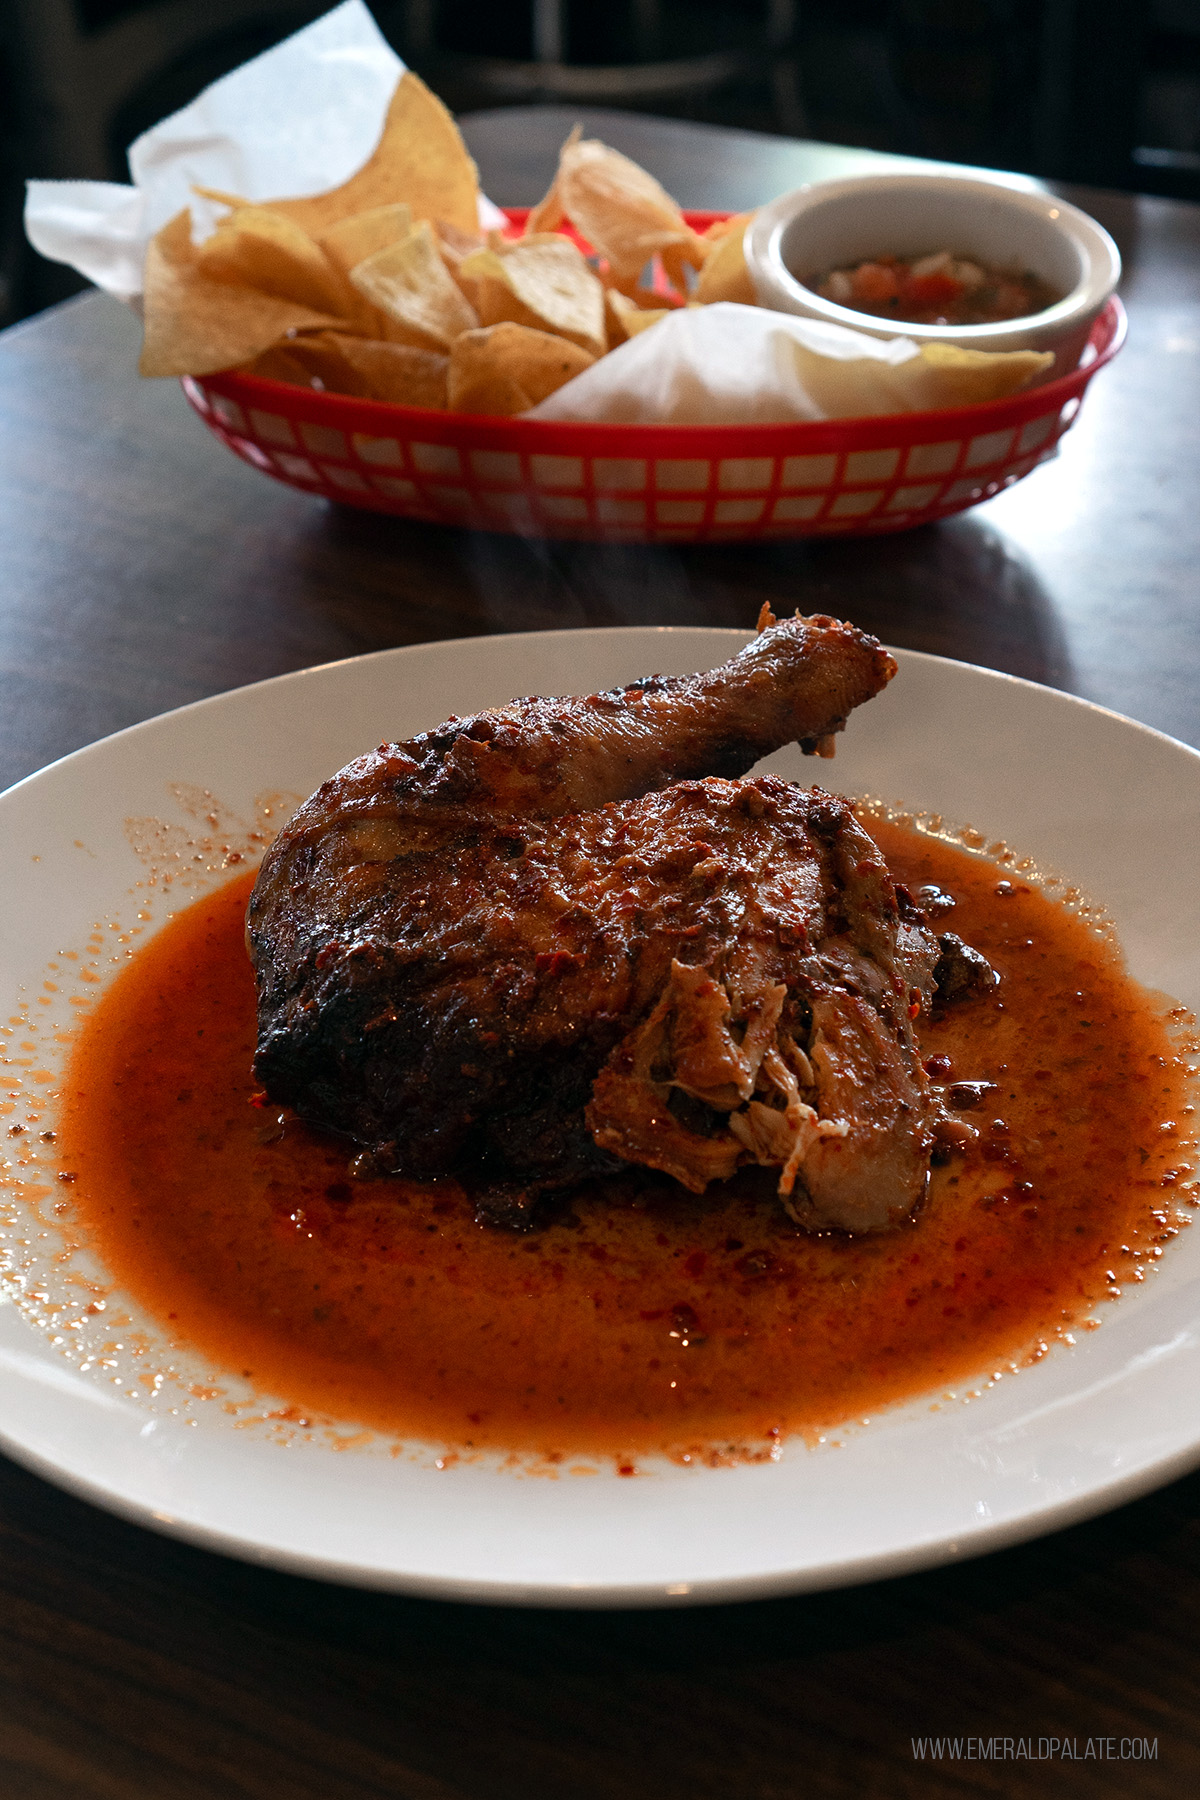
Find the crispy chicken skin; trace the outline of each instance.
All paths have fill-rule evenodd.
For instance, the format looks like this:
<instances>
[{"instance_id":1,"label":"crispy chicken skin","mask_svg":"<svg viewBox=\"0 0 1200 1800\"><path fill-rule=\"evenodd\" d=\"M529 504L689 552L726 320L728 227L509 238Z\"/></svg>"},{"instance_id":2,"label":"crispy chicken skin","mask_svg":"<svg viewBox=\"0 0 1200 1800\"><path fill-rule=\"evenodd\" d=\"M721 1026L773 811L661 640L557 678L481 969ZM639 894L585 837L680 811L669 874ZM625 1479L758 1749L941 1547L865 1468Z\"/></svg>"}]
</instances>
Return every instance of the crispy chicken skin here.
<instances>
[{"instance_id":1,"label":"crispy chicken skin","mask_svg":"<svg viewBox=\"0 0 1200 1800\"><path fill-rule=\"evenodd\" d=\"M931 999L938 944L894 887L878 852L844 801L767 776L738 780L761 756L792 740L821 750L853 709L885 686L896 665L871 637L823 616L775 624L767 613L759 636L728 664L703 676L649 679L606 695L517 701L357 759L328 782L296 813L268 855L249 906L248 940L260 994L256 1074L271 1097L362 1145L374 1170L424 1175L482 1167L522 1218L540 1192L635 1163L662 1170L696 1192L750 1162L776 1168L783 1206L809 1228L876 1229L906 1217L924 1190L936 1113L913 1035L913 1018Z\"/></svg>"}]
</instances>

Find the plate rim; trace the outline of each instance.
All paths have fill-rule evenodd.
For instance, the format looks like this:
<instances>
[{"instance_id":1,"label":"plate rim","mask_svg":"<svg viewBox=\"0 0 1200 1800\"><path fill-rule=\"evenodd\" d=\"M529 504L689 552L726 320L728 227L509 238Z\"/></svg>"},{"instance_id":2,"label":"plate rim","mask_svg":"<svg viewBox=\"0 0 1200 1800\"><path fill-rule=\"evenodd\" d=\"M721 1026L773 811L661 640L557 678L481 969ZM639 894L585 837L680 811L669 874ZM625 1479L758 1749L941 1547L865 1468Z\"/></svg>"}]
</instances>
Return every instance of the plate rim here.
<instances>
[{"instance_id":1,"label":"plate rim","mask_svg":"<svg viewBox=\"0 0 1200 1800\"><path fill-rule=\"evenodd\" d=\"M1030 1542L1113 1511L1181 1478L1200 1466L1200 1431L1191 1447L1072 1499L1053 1502L1013 1519L974 1529L970 1536L933 1536L902 1549L870 1552L815 1566L799 1564L755 1574L701 1578L686 1583L594 1581L585 1586L556 1581L497 1579L386 1569L334 1556L319 1557L155 1512L149 1502L141 1502L60 1466L15 1440L0 1426L0 1450L14 1462L59 1489L125 1521L175 1541L255 1566L338 1586L466 1605L499 1605L565 1611L663 1610L674 1606L736 1604L867 1585L969 1561Z\"/></svg>"},{"instance_id":2,"label":"plate rim","mask_svg":"<svg viewBox=\"0 0 1200 1800\"><path fill-rule=\"evenodd\" d=\"M585 1586L567 1585L560 1578L512 1580L384 1568L337 1554L323 1556L268 1543L189 1518L165 1517L151 1505L77 1471L67 1469L0 1426L0 1444L11 1458L43 1479L126 1520L207 1550L255 1564L340 1584L473 1604L505 1604L574 1609L613 1609L695 1603L730 1603L865 1583L990 1553L1046 1534L1128 1503L1200 1465L1200 1429L1192 1442L1074 1495L1045 1500L1014 1517L991 1521L956 1539L936 1532L900 1548L862 1551L817 1565L797 1563L767 1571L699 1578L680 1588L642 1578L627 1582L597 1578ZM395 646L289 671L206 696L132 724L70 752L22 778L0 794L0 809L49 774L62 772L110 747L237 699L252 705L254 695L331 674L450 653L465 645L477 650L502 643L510 650L532 642L580 645L580 639L659 643L693 637L746 643L755 633L738 627L626 625L492 633ZM1085 697L979 664L901 647L899 661L966 672L1064 702L1200 760L1200 749Z\"/></svg>"}]
</instances>

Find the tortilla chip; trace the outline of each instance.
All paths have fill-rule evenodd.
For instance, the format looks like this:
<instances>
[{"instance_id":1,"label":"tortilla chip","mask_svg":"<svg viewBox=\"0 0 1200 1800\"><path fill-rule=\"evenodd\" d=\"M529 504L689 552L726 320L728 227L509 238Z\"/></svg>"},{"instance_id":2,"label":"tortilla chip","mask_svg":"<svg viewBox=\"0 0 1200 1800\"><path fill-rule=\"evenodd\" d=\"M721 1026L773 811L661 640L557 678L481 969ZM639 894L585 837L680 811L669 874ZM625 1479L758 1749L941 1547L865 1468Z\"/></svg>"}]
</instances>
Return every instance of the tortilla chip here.
<instances>
[{"instance_id":1,"label":"tortilla chip","mask_svg":"<svg viewBox=\"0 0 1200 1800\"><path fill-rule=\"evenodd\" d=\"M688 297L691 291L686 271L699 269L706 259L707 249L703 240L689 230L686 237L676 236L659 247L659 257L664 271L669 281L681 296Z\"/></svg>"},{"instance_id":2,"label":"tortilla chip","mask_svg":"<svg viewBox=\"0 0 1200 1800\"><path fill-rule=\"evenodd\" d=\"M523 234L520 238L512 238L493 228L487 233L487 246L498 254L504 255L519 249L524 250L536 244L558 244L573 241L558 231L543 231Z\"/></svg>"},{"instance_id":3,"label":"tortilla chip","mask_svg":"<svg viewBox=\"0 0 1200 1800\"><path fill-rule=\"evenodd\" d=\"M620 296L619 302L625 300L643 310L677 309L686 304L683 300L668 290L657 289L643 286L635 282L617 282L610 277L605 286L615 295Z\"/></svg>"},{"instance_id":4,"label":"tortilla chip","mask_svg":"<svg viewBox=\"0 0 1200 1800\"><path fill-rule=\"evenodd\" d=\"M409 205L416 220L443 219L465 231L478 230L478 174L449 111L410 69L401 76L389 107L380 141L368 162L341 187L309 198L274 201L269 203L317 238L348 216L401 200Z\"/></svg>"},{"instance_id":5,"label":"tortilla chip","mask_svg":"<svg viewBox=\"0 0 1200 1800\"><path fill-rule=\"evenodd\" d=\"M1018 390L1054 362L1050 354L965 350L942 344L925 345L918 354L900 363L888 363L877 358L858 356L839 359L794 342L791 349L810 397L828 418L845 418L957 407L1002 397Z\"/></svg>"},{"instance_id":6,"label":"tortilla chip","mask_svg":"<svg viewBox=\"0 0 1200 1800\"><path fill-rule=\"evenodd\" d=\"M593 363L593 355L562 338L509 321L464 333L452 346L449 362L449 406L452 411L512 415L526 411Z\"/></svg>"},{"instance_id":7,"label":"tortilla chip","mask_svg":"<svg viewBox=\"0 0 1200 1800\"><path fill-rule=\"evenodd\" d=\"M731 215L727 217L714 219L701 235L702 240L710 245L724 237L731 231L745 225L754 214L751 212Z\"/></svg>"},{"instance_id":8,"label":"tortilla chip","mask_svg":"<svg viewBox=\"0 0 1200 1800\"><path fill-rule=\"evenodd\" d=\"M627 341L649 325L657 322L678 307L661 305L662 296L653 294L651 290L639 290L640 298L631 298L615 288L606 289L606 312L609 329L610 348Z\"/></svg>"},{"instance_id":9,"label":"tortilla chip","mask_svg":"<svg viewBox=\"0 0 1200 1800\"><path fill-rule=\"evenodd\" d=\"M350 272L350 279L356 289L385 315L392 329L388 336L429 350L446 351L461 333L478 327L479 317L447 270L430 223L422 222L403 240L366 259Z\"/></svg>"},{"instance_id":10,"label":"tortilla chip","mask_svg":"<svg viewBox=\"0 0 1200 1800\"><path fill-rule=\"evenodd\" d=\"M556 178L543 200L529 212L525 229L531 235L555 230L565 222L565 215Z\"/></svg>"},{"instance_id":11,"label":"tortilla chip","mask_svg":"<svg viewBox=\"0 0 1200 1800\"><path fill-rule=\"evenodd\" d=\"M669 315L672 311L679 310L672 308L649 310L638 309L626 318L626 329L632 338Z\"/></svg>"},{"instance_id":12,"label":"tortilla chip","mask_svg":"<svg viewBox=\"0 0 1200 1800\"><path fill-rule=\"evenodd\" d=\"M597 356L607 349L604 288L577 247L564 236L518 240L501 254L489 249L473 253L461 266L461 279L476 283L476 305L482 326L507 320L556 334Z\"/></svg>"},{"instance_id":13,"label":"tortilla chip","mask_svg":"<svg viewBox=\"0 0 1200 1800\"><path fill-rule=\"evenodd\" d=\"M1053 353L1028 351L990 352L934 342L922 346L919 358L909 365L901 365L901 370L912 368L916 394L912 405L922 410L975 404L1005 397L1031 384L1036 376L1048 370L1054 362Z\"/></svg>"},{"instance_id":14,"label":"tortilla chip","mask_svg":"<svg viewBox=\"0 0 1200 1800\"><path fill-rule=\"evenodd\" d=\"M462 259L455 269L452 252L446 260L456 282L476 312L480 324L491 324L513 315L505 310L506 302L511 305L511 295L499 272L499 258L490 250L483 248Z\"/></svg>"},{"instance_id":15,"label":"tortilla chip","mask_svg":"<svg viewBox=\"0 0 1200 1800\"><path fill-rule=\"evenodd\" d=\"M702 240L687 226L680 209L656 180L632 161L597 140L580 140L563 145L557 184L566 215L597 252L606 257L617 276L635 279L654 254L674 253L674 261L700 267L706 253Z\"/></svg>"},{"instance_id":16,"label":"tortilla chip","mask_svg":"<svg viewBox=\"0 0 1200 1800\"><path fill-rule=\"evenodd\" d=\"M293 337L267 350L249 368L247 372L338 393L420 407L444 409L446 405L448 357L412 347L327 331Z\"/></svg>"},{"instance_id":17,"label":"tortilla chip","mask_svg":"<svg viewBox=\"0 0 1200 1800\"><path fill-rule=\"evenodd\" d=\"M465 231L446 220L439 219L433 222L441 248L449 250L460 259L483 247L485 243L483 236L477 231Z\"/></svg>"},{"instance_id":18,"label":"tortilla chip","mask_svg":"<svg viewBox=\"0 0 1200 1800\"><path fill-rule=\"evenodd\" d=\"M630 334L625 323L626 310L638 310L633 302L628 300L615 289L605 288L605 319L609 350L629 340Z\"/></svg>"},{"instance_id":19,"label":"tortilla chip","mask_svg":"<svg viewBox=\"0 0 1200 1800\"><path fill-rule=\"evenodd\" d=\"M318 244L294 222L266 207L247 205L234 210L196 250L196 269L203 277L237 286L247 287L341 317L351 317L361 309L360 299Z\"/></svg>"},{"instance_id":20,"label":"tortilla chip","mask_svg":"<svg viewBox=\"0 0 1200 1800\"><path fill-rule=\"evenodd\" d=\"M327 256L344 274L377 252L403 240L413 227L412 207L403 202L393 202L350 215L329 228L317 241Z\"/></svg>"},{"instance_id":21,"label":"tortilla chip","mask_svg":"<svg viewBox=\"0 0 1200 1800\"><path fill-rule=\"evenodd\" d=\"M288 338L268 348L239 372L260 376L319 391L345 391L338 386L337 375L342 366L339 358L335 368L328 371L336 376L333 381L327 380L327 372L320 359L296 351L295 344L306 344L314 340Z\"/></svg>"},{"instance_id":22,"label":"tortilla chip","mask_svg":"<svg viewBox=\"0 0 1200 1800\"><path fill-rule=\"evenodd\" d=\"M559 170L557 170L544 199L531 209L526 222L525 235L545 232L553 232L564 222L565 214L560 189ZM582 135L582 126L576 123L562 148L564 152L578 143Z\"/></svg>"},{"instance_id":23,"label":"tortilla chip","mask_svg":"<svg viewBox=\"0 0 1200 1800\"><path fill-rule=\"evenodd\" d=\"M727 301L751 305L758 305L758 296L746 264L744 254L744 235L753 213L745 213L723 223L727 229L715 240L709 238L710 247L700 270L693 298L704 304Z\"/></svg>"},{"instance_id":24,"label":"tortilla chip","mask_svg":"<svg viewBox=\"0 0 1200 1800\"><path fill-rule=\"evenodd\" d=\"M302 303L246 287L234 286L199 273L196 247L192 244L190 212L185 208L152 238L147 250L144 285L144 338L139 367L144 376L202 375L245 364L292 330L337 325L341 320Z\"/></svg>"},{"instance_id":25,"label":"tortilla chip","mask_svg":"<svg viewBox=\"0 0 1200 1800\"><path fill-rule=\"evenodd\" d=\"M366 397L417 407L443 409L447 406L448 356L401 344L346 336L341 340L341 354L363 382Z\"/></svg>"},{"instance_id":26,"label":"tortilla chip","mask_svg":"<svg viewBox=\"0 0 1200 1800\"><path fill-rule=\"evenodd\" d=\"M463 263L472 255L486 246L482 235L464 232L444 221L435 221L435 230L437 246L448 271L471 305L478 310L475 284L462 276Z\"/></svg>"}]
</instances>

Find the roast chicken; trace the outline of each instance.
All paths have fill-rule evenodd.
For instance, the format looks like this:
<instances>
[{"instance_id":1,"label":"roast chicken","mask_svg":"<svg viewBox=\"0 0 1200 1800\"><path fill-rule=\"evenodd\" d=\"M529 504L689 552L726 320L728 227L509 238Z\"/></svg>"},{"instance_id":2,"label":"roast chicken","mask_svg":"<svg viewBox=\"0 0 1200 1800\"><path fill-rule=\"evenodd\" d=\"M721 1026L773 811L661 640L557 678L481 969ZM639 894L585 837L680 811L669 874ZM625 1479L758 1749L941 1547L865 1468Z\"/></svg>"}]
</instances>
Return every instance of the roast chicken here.
<instances>
[{"instance_id":1,"label":"roast chicken","mask_svg":"<svg viewBox=\"0 0 1200 1800\"><path fill-rule=\"evenodd\" d=\"M895 662L868 634L823 616L775 622L766 614L756 639L722 668L698 676L646 679L607 693L516 701L362 756L325 783L286 825L265 861L248 909L248 941L260 996L256 1074L268 1096L359 1146L358 1171L426 1177L469 1169L482 1176L491 1216L523 1223L543 1195L639 1164L699 1192L749 1163L772 1169L785 1210L810 1229L876 1230L908 1216L924 1191L938 1108L918 1055L914 1021L932 1002L945 949L889 872L845 800L747 770L789 741L828 754L849 713L892 679Z\"/></svg>"}]
</instances>

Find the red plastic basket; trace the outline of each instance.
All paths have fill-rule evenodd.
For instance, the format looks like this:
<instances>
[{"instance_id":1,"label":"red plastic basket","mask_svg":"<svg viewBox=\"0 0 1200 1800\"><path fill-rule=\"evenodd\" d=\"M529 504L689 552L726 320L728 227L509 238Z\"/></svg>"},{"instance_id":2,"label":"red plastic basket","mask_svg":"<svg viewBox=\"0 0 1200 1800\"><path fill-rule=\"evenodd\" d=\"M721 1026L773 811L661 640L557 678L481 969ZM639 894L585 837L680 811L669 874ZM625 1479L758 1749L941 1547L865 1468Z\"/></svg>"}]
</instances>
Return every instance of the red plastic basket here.
<instances>
[{"instance_id":1,"label":"red plastic basket","mask_svg":"<svg viewBox=\"0 0 1200 1800\"><path fill-rule=\"evenodd\" d=\"M1096 320L1081 365L1069 374L1009 398L971 407L811 423L711 426L573 424L443 412L347 397L234 372L183 379L188 400L216 435L246 462L295 488L359 508L429 521L546 538L692 542L864 534L907 529L964 510L1019 480L1053 454L1058 440L1074 421L1089 381L1121 349L1128 321L1115 296ZM700 230L722 214L691 212L687 221ZM526 209L509 209L512 224L523 224Z\"/></svg>"}]
</instances>

